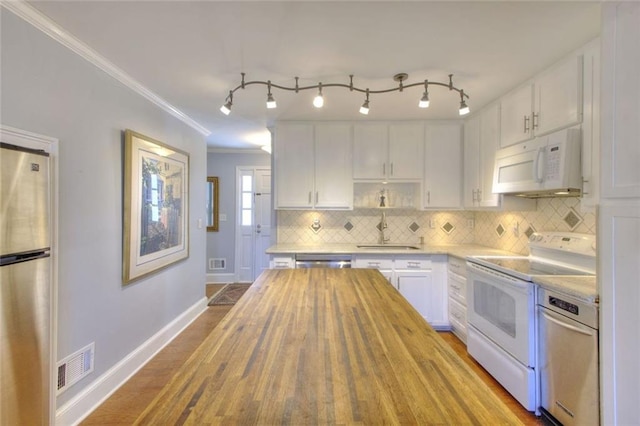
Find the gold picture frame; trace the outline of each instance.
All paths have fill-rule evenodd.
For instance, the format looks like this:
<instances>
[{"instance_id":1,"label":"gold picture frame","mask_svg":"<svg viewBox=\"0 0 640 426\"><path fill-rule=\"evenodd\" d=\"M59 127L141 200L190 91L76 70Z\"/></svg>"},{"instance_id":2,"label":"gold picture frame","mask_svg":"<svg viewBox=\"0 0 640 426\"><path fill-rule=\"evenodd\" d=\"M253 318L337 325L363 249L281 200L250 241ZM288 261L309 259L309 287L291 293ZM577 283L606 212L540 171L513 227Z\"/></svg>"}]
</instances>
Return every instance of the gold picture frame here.
<instances>
[{"instance_id":1,"label":"gold picture frame","mask_svg":"<svg viewBox=\"0 0 640 426\"><path fill-rule=\"evenodd\" d=\"M123 259L123 283L127 284L156 272L189 256L188 198L189 192L189 155L185 152L131 130L127 129L125 133L124 158L124 206Z\"/></svg>"},{"instance_id":2,"label":"gold picture frame","mask_svg":"<svg viewBox=\"0 0 640 426\"><path fill-rule=\"evenodd\" d=\"M215 232L219 231L219 177L207 177L207 232Z\"/></svg>"}]
</instances>

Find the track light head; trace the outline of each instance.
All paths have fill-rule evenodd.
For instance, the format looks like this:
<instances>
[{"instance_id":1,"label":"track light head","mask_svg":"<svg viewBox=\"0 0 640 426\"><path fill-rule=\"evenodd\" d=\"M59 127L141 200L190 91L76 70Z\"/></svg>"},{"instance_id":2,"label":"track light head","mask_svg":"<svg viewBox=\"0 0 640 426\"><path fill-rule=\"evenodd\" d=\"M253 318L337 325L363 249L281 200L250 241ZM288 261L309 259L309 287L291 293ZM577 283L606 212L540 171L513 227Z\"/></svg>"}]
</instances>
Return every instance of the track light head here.
<instances>
[{"instance_id":1,"label":"track light head","mask_svg":"<svg viewBox=\"0 0 640 426\"><path fill-rule=\"evenodd\" d=\"M464 92L462 89L460 92L461 99L459 111L459 115L465 115L469 113L470 112L470 108L467 105L464 99Z\"/></svg>"},{"instance_id":2,"label":"track light head","mask_svg":"<svg viewBox=\"0 0 640 426\"><path fill-rule=\"evenodd\" d=\"M273 109L277 107L276 101L275 100L271 92L271 81L268 81L268 93L266 105L268 109Z\"/></svg>"},{"instance_id":3,"label":"track light head","mask_svg":"<svg viewBox=\"0 0 640 426\"><path fill-rule=\"evenodd\" d=\"M229 101L224 104L224 105L221 106L220 110L223 114L228 115L230 114L232 105L231 101Z\"/></svg>"},{"instance_id":4,"label":"track light head","mask_svg":"<svg viewBox=\"0 0 640 426\"><path fill-rule=\"evenodd\" d=\"M318 108L322 108L324 104L324 99L322 93L322 83L319 83L319 88L318 95L314 98L313 103L314 107Z\"/></svg>"},{"instance_id":5,"label":"track light head","mask_svg":"<svg viewBox=\"0 0 640 426\"><path fill-rule=\"evenodd\" d=\"M359 110L360 113L364 115L368 115L369 111L369 89L366 89L366 99L364 103L362 105Z\"/></svg>"}]
</instances>

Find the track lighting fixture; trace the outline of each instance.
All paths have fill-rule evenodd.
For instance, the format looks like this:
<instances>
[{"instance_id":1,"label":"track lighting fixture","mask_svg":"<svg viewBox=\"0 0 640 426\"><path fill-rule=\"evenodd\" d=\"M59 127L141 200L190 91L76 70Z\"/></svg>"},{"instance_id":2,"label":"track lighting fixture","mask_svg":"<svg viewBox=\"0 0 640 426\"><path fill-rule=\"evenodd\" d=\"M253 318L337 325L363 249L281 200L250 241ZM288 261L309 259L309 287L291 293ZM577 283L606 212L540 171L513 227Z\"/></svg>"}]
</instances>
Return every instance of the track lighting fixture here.
<instances>
[{"instance_id":1,"label":"track lighting fixture","mask_svg":"<svg viewBox=\"0 0 640 426\"><path fill-rule=\"evenodd\" d=\"M324 99L322 93L322 83L319 83L318 86L319 90L317 96L314 98L313 103L314 107L318 108L322 108L324 104Z\"/></svg>"},{"instance_id":2,"label":"track lighting fixture","mask_svg":"<svg viewBox=\"0 0 640 426\"><path fill-rule=\"evenodd\" d=\"M424 84L425 86L425 90L422 97L419 102L418 106L421 108L428 108L429 106L428 84L428 80L425 80Z\"/></svg>"},{"instance_id":3,"label":"track lighting fixture","mask_svg":"<svg viewBox=\"0 0 640 426\"><path fill-rule=\"evenodd\" d=\"M449 79L448 83L425 80L419 83L402 84L409 76L405 73L401 73L397 74L393 77L394 81L399 82L398 86L387 89L377 90L362 89L354 86L353 81L353 75L349 75L350 79L349 84L341 83L332 83L324 84L320 82L316 85L304 86L300 87L298 82L299 78L295 76L295 87L290 87L274 84L272 84L270 80L266 81L253 80L255 81L245 81L245 73L241 73L242 78L240 84L229 92L224 104L220 109L225 115L229 115L233 101L233 94L240 89L244 89L250 85L267 85L268 89L267 98L267 108L273 109L277 107L275 100L271 92L272 87L282 90L293 91L297 93L301 90L310 90L317 89L318 93L313 100L313 105L317 108L323 107L324 103L324 99L322 91L323 87L339 87L366 94L366 98L360 109L360 113L367 115L369 111L369 94L379 94L400 91L409 88L419 86L424 86L424 90L423 95L418 104L420 108L429 108L429 85L441 86L446 87L450 90L457 91L460 95L460 104L459 115L469 114L470 110L465 101L470 98L464 91L453 86L452 78L453 74L449 74Z\"/></svg>"},{"instance_id":4,"label":"track lighting fixture","mask_svg":"<svg viewBox=\"0 0 640 426\"><path fill-rule=\"evenodd\" d=\"M365 101L360 108L359 112L364 115L368 115L369 111L369 89L366 89L366 99Z\"/></svg>"}]
</instances>

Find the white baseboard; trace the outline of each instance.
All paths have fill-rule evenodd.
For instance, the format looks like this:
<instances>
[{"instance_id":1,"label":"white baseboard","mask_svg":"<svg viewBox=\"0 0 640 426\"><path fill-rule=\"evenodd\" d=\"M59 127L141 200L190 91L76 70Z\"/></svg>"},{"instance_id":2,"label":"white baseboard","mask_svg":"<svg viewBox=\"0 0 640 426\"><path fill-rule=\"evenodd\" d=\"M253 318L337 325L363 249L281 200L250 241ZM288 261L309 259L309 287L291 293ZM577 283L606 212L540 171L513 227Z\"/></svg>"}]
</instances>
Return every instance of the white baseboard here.
<instances>
[{"instance_id":1,"label":"white baseboard","mask_svg":"<svg viewBox=\"0 0 640 426\"><path fill-rule=\"evenodd\" d=\"M207 283L210 284L227 283L231 283L236 282L236 277L234 273L208 273L206 277L207 279Z\"/></svg>"},{"instance_id":2,"label":"white baseboard","mask_svg":"<svg viewBox=\"0 0 640 426\"><path fill-rule=\"evenodd\" d=\"M78 424L101 404L179 334L201 314L206 310L208 299L202 298L183 313L133 351L110 369L95 380L76 396L56 410L56 425L70 426Z\"/></svg>"}]
</instances>

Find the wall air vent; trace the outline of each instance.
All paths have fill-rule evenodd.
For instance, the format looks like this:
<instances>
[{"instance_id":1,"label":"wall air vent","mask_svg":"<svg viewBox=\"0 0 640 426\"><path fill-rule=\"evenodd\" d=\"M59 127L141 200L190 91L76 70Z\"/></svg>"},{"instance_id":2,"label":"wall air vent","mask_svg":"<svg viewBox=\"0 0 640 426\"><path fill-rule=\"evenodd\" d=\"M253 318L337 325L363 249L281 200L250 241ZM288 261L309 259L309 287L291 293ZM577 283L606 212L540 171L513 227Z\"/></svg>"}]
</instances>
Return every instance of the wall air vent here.
<instances>
[{"instance_id":1,"label":"wall air vent","mask_svg":"<svg viewBox=\"0 0 640 426\"><path fill-rule=\"evenodd\" d=\"M210 258L209 261L209 269L212 270L222 270L226 269L226 259L224 258Z\"/></svg>"},{"instance_id":2,"label":"wall air vent","mask_svg":"<svg viewBox=\"0 0 640 426\"><path fill-rule=\"evenodd\" d=\"M61 393L69 387L90 373L94 370L94 359L95 343L92 343L84 348L67 357L58 363L57 370L57 394Z\"/></svg>"}]
</instances>

